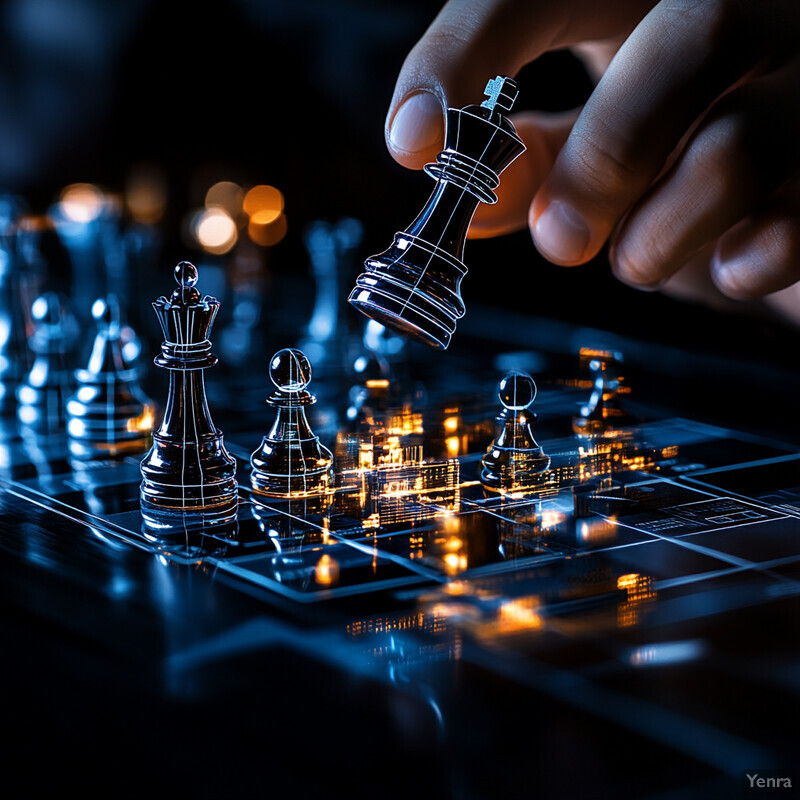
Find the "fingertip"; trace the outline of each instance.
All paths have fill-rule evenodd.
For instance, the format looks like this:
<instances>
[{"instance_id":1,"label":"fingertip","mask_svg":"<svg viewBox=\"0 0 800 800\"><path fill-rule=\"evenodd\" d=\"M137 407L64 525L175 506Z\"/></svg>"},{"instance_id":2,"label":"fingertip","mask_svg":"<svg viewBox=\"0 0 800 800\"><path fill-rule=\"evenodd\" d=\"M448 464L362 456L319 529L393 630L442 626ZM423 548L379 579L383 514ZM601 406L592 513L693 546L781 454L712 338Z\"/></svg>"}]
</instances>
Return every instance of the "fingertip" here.
<instances>
[{"instance_id":1,"label":"fingertip","mask_svg":"<svg viewBox=\"0 0 800 800\"><path fill-rule=\"evenodd\" d=\"M726 258L723 250L724 246L720 243L715 250L710 262L710 271L712 282L719 291L727 297L736 300L749 300L760 296L765 293L759 289L757 280L753 281L755 276L753 266L743 254L739 257Z\"/></svg>"},{"instance_id":2,"label":"fingertip","mask_svg":"<svg viewBox=\"0 0 800 800\"><path fill-rule=\"evenodd\" d=\"M413 169L420 169L427 163L434 160L444 145L445 124L444 107L442 101L430 91L419 90L407 94L387 121L385 136L387 147L393 158L403 166Z\"/></svg>"},{"instance_id":3,"label":"fingertip","mask_svg":"<svg viewBox=\"0 0 800 800\"><path fill-rule=\"evenodd\" d=\"M655 272L647 260L640 257L630 256L630 246L625 245L623 236L614 239L609 248L609 262L612 273L616 279L628 286L639 290L653 292L662 289L668 281L672 274L671 270L664 272ZM632 252L636 253L636 247ZM621 237L623 242L619 243Z\"/></svg>"},{"instance_id":4,"label":"fingertip","mask_svg":"<svg viewBox=\"0 0 800 800\"><path fill-rule=\"evenodd\" d=\"M545 204L536 201L532 204L529 216L529 225L535 246L542 256L556 265L565 266L576 266L584 263L590 258L588 251L591 239L591 233L587 222L572 206L561 200L553 200Z\"/></svg>"},{"instance_id":5,"label":"fingertip","mask_svg":"<svg viewBox=\"0 0 800 800\"><path fill-rule=\"evenodd\" d=\"M794 218L766 213L760 218L749 218L742 221L720 237L710 261L711 277L716 287L728 297L737 300L753 300L784 288L798 279L800 272L797 265L800 254L800 231Z\"/></svg>"}]
</instances>

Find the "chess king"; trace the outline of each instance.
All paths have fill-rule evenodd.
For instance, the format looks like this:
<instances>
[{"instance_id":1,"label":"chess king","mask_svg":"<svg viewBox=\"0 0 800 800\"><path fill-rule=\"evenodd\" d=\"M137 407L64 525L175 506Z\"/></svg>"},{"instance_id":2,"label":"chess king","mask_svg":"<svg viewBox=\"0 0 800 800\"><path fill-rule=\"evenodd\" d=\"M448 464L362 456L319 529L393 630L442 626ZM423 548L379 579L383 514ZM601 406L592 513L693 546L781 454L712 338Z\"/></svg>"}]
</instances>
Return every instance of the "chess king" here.
<instances>
[{"instance_id":1,"label":"chess king","mask_svg":"<svg viewBox=\"0 0 800 800\"><path fill-rule=\"evenodd\" d=\"M425 165L425 172L436 181L436 186L424 208L407 230L397 233L392 246L383 253L368 258L348 301L363 313L412 339L440 349L446 349L465 308L460 293L460 283L467 270L462 258L468 228L479 202L494 204L498 200L493 190L499 185L499 176L526 148L511 122L503 113L511 109L518 93L516 83L509 77L499 76L488 82L485 92L488 98L479 105L448 109L445 148L437 157L436 163Z\"/></svg>"},{"instance_id":2,"label":"chess king","mask_svg":"<svg viewBox=\"0 0 800 800\"><path fill-rule=\"evenodd\" d=\"M216 298L201 295L195 287L198 276L197 268L188 262L181 262L175 269L176 288L168 299L162 296L152 303L164 335L161 354L154 359L156 365L169 371L169 391L162 423L153 436L153 446L141 463L142 480L140 493L142 514L146 525L152 529L183 529L229 524L235 520L237 512L236 462L225 449L222 433L212 422L207 402L203 371L216 364L218 358L211 353L210 331L220 306Z\"/></svg>"}]
</instances>

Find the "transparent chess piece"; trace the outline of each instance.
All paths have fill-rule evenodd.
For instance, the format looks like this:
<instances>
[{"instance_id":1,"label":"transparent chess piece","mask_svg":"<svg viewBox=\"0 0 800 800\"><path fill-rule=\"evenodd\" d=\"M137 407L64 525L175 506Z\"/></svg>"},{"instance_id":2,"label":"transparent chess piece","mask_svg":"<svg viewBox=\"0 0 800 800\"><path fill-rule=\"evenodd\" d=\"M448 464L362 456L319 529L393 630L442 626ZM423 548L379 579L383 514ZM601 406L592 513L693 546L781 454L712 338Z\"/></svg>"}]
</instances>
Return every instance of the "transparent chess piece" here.
<instances>
[{"instance_id":1,"label":"transparent chess piece","mask_svg":"<svg viewBox=\"0 0 800 800\"><path fill-rule=\"evenodd\" d=\"M550 459L534 439L533 427L537 415L530 408L537 394L536 384L529 374L519 371L510 371L499 383L498 396L503 408L497 419L501 426L500 432L488 449L482 460L481 483L486 489L506 493L519 492L544 488L546 484Z\"/></svg>"},{"instance_id":2,"label":"transparent chess piece","mask_svg":"<svg viewBox=\"0 0 800 800\"><path fill-rule=\"evenodd\" d=\"M349 302L368 316L416 341L441 349L446 348L465 309L460 292L460 282L468 270L462 259L468 228L479 202L492 204L498 201L494 191L499 184L499 176L526 148L511 122L504 114L512 108L518 93L516 83L510 77L498 76L488 82L485 92L488 98L479 105L448 109L445 148L437 157L436 163L426 165L425 172L436 181L436 186L423 210L407 229L396 234L393 245L387 250L366 260L365 267L349 297Z\"/></svg>"},{"instance_id":3,"label":"transparent chess piece","mask_svg":"<svg viewBox=\"0 0 800 800\"><path fill-rule=\"evenodd\" d=\"M55 292L47 292L36 299L31 306L31 315L34 327L28 343L35 356L34 363L22 382L17 388L17 414L19 422L28 430L46 434L62 432L65 426L64 403L71 390L71 373L65 362L65 356L73 347L78 334L77 322L67 306L65 299Z\"/></svg>"},{"instance_id":4,"label":"transparent chess piece","mask_svg":"<svg viewBox=\"0 0 800 800\"><path fill-rule=\"evenodd\" d=\"M332 454L310 429L305 408L317 400L306 388L311 378L311 365L303 352L295 348L287 348L277 352L270 361L269 374L276 389L266 401L276 409L276 416L272 426L259 447L251 456L251 486L255 496L278 497L297 497L324 496L333 483Z\"/></svg>"},{"instance_id":5,"label":"transparent chess piece","mask_svg":"<svg viewBox=\"0 0 800 800\"><path fill-rule=\"evenodd\" d=\"M17 226L23 206L22 200L12 195L0 195L0 414L12 416L16 409L16 390L31 366L32 355L28 345L26 333L31 289L26 273L17 254Z\"/></svg>"},{"instance_id":6,"label":"transparent chess piece","mask_svg":"<svg viewBox=\"0 0 800 800\"><path fill-rule=\"evenodd\" d=\"M635 424L635 418L622 408L621 397L629 391L621 372L623 357L619 351L592 350L584 348L580 354L581 362L587 366L593 377L593 387L591 395L580 410L580 414L573 417L573 432L581 437L592 438L612 438L621 434L623 427Z\"/></svg>"},{"instance_id":7,"label":"transparent chess piece","mask_svg":"<svg viewBox=\"0 0 800 800\"><path fill-rule=\"evenodd\" d=\"M150 445L156 406L144 393L138 383L137 371L125 364L119 306L115 295L95 300L90 312L98 327L87 367L74 373L78 388L66 402L68 449L71 457L79 463L100 458L115 457L145 452Z\"/></svg>"},{"instance_id":8,"label":"transparent chess piece","mask_svg":"<svg viewBox=\"0 0 800 800\"><path fill-rule=\"evenodd\" d=\"M164 336L161 352L154 360L155 364L169 371L169 390L163 420L153 436L153 445L141 463L141 508L146 527L168 531L231 524L236 518L238 503L235 459L229 455L224 445L222 432L215 427L209 411L203 372L217 363L217 357L211 353L210 331L220 306L218 299L207 295L202 297L195 287L198 277L196 266L182 261L174 270L178 286L169 298L161 297L152 303Z\"/></svg>"},{"instance_id":9,"label":"transparent chess piece","mask_svg":"<svg viewBox=\"0 0 800 800\"><path fill-rule=\"evenodd\" d=\"M353 255L363 236L363 225L355 218L344 218L334 223L317 219L305 230L304 241L308 253L315 286L315 302L311 317L298 346L313 363L317 379L340 378L350 365L351 353L358 343L354 317L360 319L346 302L346 287L358 272Z\"/></svg>"}]
</instances>

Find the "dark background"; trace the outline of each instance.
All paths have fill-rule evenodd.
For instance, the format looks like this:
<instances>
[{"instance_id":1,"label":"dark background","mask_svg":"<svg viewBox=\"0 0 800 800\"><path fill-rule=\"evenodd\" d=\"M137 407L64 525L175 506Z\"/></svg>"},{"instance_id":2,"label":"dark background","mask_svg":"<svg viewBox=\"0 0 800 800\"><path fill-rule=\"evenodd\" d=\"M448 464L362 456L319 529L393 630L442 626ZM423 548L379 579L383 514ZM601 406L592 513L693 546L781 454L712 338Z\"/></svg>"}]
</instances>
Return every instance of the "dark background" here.
<instances>
[{"instance_id":1,"label":"dark background","mask_svg":"<svg viewBox=\"0 0 800 800\"><path fill-rule=\"evenodd\" d=\"M309 268L302 233L311 220L357 217L365 223L364 255L381 251L417 213L432 187L427 176L400 168L387 154L383 137L384 118L402 60L436 14L437 3L302 0L195 3L146 0L0 0L0 190L22 193L34 213L45 213L65 184L85 180L119 192L137 164L155 164L167 178L170 202L162 226L164 272L187 255L181 229L186 214L201 204L208 185L220 179L277 185L285 195L289 234L272 252L270 268L288 278L306 278ZM43 579L41 566L15 558L2 558L0 588L12 601L0 614L0 628L9 654L4 682L22 710L8 716L7 759L31 786L42 782L62 787L79 776L81 789L126 796L136 789L242 795L256 773L272 789L284 772L298 778L301 795L330 793L329 764L350 770L366 788L352 797L392 793L377 780L388 777L400 797L421 791L416 775L440 755L409 720L398 736L391 727L406 709L388 713L372 687L353 680L341 696L330 675L289 653L272 661L255 656L236 663L221 688L219 674L204 675L221 700L201 706L163 699L161 664L173 645L168 635L182 613L190 626L207 610L200 580L185 586L164 622L158 596L136 605L105 606L106 561L130 559L137 580L147 562L136 552L111 553L105 541L85 546L85 530L59 519L59 537L52 537L52 518L25 510L3 511L22 541L55 542L66 554ZM571 328L601 328L627 340L626 358L651 372L635 389L688 408L694 417L727 418L747 426L794 426L795 387L779 379L795 370L798 334L768 319L727 315L624 287L611 276L603 253L592 264L568 270L545 263L524 232L467 244L463 293L469 314L481 304L530 316L529 337L516 345L533 348ZM466 672L452 692L468 698L471 714L516 725L456 728L468 774L503 766L506 786L486 785L485 796L512 796L508 790L520 775L531 791L556 793L527 768L534 751L554 774L626 795L598 778L621 768L649 781L651 770L689 781L696 778L671 752L655 752L586 715L565 715L560 705L499 682L483 695L479 678ZM581 66L568 53L555 53L521 72L519 108L566 109L584 100L591 88ZM731 638L756 627L779 640L762 613L749 626L737 616ZM353 715L315 717L298 711L329 707L338 697ZM237 618L246 599L229 591L218 607ZM509 734L542 718L555 724L532 728L535 745ZM401 747L413 755L397 770L395 754ZM272 753L295 755L277 770ZM496 763L483 755L491 745L503 751ZM248 695L257 680L275 691ZM588 764L585 758L596 741L604 745ZM170 289L169 279L144 300ZM665 683L655 691L672 692L675 684ZM136 586L149 586L149 571Z\"/></svg>"},{"instance_id":2,"label":"dark background","mask_svg":"<svg viewBox=\"0 0 800 800\"><path fill-rule=\"evenodd\" d=\"M404 58L436 14L437 4L402 0L391 2L300 0L284 3L253 0L206 4L144 0L9 0L0 6L0 189L25 194L32 211L43 213L65 184L85 180L119 192L136 165L155 164L169 181L168 213L162 222L165 269L186 256L180 229L187 214L202 203L205 190L216 180L274 184L285 194L289 232L270 257L275 274L308 275L308 258L301 235L311 220L354 216L365 224L363 256L386 249L394 233L413 220L432 188L428 177L396 165L385 148L382 128L395 80ZM615 332L642 342L658 342L729 359L784 365L791 361L799 341L797 332L769 319L730 315L622 286L610 275L605 253L586 266L564 270L540 258L526 230L499 239L468 242L465 258L471 270L461 286L467 309L478 303ZM522 70L518 77L521 93L517 108L566 109L582 102L592 88L581 65L568 53L559 51Z\"/></svg>"}]
</instances>

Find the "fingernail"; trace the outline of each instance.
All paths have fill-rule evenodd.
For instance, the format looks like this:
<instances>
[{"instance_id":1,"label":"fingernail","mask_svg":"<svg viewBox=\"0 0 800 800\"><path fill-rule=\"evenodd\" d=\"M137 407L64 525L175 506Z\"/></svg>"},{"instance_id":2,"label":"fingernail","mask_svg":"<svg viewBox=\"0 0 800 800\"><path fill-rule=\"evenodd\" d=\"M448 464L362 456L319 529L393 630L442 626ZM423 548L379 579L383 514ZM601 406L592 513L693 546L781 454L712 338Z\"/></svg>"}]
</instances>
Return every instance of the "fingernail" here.
<instances>
[{"instance_id":1,"label":"fingernail","mask_svg":"<svg viewBox=\"0 0 800 800\"><path fill-rule=\"evenodd\" d=\"M581 261L590 241L590 233L587 223L570 205L555 199L539 217L534 228L534 237L537 247L548 259L558 263L569 264Z\"/></svg>"},{"instance_id":2,"label":"fingernail","mask_svg":"<svg viewBox=\"0 0 800 800\"><path fill-rule=\"evenodd\" d=\"M418 92L406 98L396 113L391 124L389 139L391 147L396 151L410 154L424 150L438 143L443 137L444 122L442 105L436 96L429 92Z\"/></svg>"}]
</instances>

